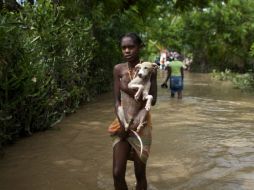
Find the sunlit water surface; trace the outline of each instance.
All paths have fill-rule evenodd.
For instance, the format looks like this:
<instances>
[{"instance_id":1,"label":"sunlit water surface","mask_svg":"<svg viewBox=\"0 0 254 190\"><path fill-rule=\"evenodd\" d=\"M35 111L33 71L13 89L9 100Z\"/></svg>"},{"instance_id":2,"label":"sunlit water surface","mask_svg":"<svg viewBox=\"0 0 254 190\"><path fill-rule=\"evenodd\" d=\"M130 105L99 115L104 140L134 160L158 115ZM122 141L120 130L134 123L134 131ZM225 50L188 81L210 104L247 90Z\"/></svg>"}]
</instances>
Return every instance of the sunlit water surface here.
<instances>
[{"instance_id":1,"label":"sunlit water surface","mask_svg":"<svg viewBox=\"0 0 254 190\"><path fill-rule=\"evenodd\" d=\"M182 100L170 97L168 91L158 86L158 97L157 105L152 108L153 130L153 142L150 156L147 166L147 176L150 190L254 190L254 99L252 94L243 93L233 88L229 83L214 81L206 74L192 74L186 73L184 95ZM0 190L113 190L112 169L112 153L111 140L107 133L107 127L114 118L112 93L99 97L96 101L84 106L74 114L65 118L58 126L51 130L35 134L31 137L22 139L15 144L5 149L5 156L0 162ZM134 189L135 181L132 162L128 162L126 177L130 189ZM160 85L165 75L161 70L158 75L158 85Z\"/></svg>"}]
</instances>

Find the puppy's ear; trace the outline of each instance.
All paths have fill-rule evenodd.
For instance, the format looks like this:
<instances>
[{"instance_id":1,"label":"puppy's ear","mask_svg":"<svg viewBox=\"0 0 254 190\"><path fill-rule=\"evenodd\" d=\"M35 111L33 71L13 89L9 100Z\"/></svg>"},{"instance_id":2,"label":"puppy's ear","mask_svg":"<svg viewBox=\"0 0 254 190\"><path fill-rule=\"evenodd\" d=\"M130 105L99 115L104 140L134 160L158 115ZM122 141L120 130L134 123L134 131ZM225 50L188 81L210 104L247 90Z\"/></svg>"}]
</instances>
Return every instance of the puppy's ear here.
<instances>
[{"instance_id":1,"label":"puppy's ear","mask_svg":"<svg viewBox=\"0 0 254 190\"><path fill-rule=\"evenodd\" d=\"M155 63L152 63L153 69L157 69L158 67L159 66Z\"/></svg>"},{"instance_id":2,"label":"puppy's ear","mask_svg":"<svg viewBox=\"0 0 254 190\"><path fill-rule=\"evenodd\" d=\"M135 66L136 69L140 69L141 68L141 64L140 63Z\"/></svg>"}]
</instances>

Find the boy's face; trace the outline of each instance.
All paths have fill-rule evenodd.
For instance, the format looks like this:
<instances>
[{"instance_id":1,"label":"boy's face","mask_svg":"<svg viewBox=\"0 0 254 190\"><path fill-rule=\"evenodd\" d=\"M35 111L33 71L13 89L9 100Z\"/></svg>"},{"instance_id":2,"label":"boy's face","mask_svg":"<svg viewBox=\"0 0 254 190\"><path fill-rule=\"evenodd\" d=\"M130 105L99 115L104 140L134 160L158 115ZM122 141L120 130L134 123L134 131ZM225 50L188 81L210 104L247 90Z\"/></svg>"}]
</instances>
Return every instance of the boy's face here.
<instances>
[{"instance_id":1,"label":"boy's face","mask_svg":"<svg viewBox=\"0 0 254 190\"><path fill-rule=\"evenodd\" d=\"M131 62L136 60L137 58L138 60L139 49L140 49L138 45L136 44L135 44L134 40L130 37L124 37L121 42L121 49L124 57L126 61Z\"/></svg>"}]
</instances>

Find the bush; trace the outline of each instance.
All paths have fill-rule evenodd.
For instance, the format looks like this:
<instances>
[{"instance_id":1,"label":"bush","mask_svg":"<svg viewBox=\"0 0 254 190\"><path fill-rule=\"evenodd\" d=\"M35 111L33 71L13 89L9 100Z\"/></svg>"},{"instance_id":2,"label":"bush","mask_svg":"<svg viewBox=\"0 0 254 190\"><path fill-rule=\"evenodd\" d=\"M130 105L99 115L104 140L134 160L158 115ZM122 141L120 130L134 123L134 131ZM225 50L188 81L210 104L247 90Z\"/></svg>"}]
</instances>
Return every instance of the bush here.
<instances>
[{"instance_id":1,"label":"bush","mask_svg":"<svg viewBox=\"0 0 254 190\"><path fill-rule=\"evenodd\" d=\"M245 73L247 74L236 74L232 79L232 81L235 87L240 89L243 90L250 90L248 91L252 90L253 92L254 86L254 81L253 76L249 73Z\"/></svg>"},{"instance_id":2,"label":"bush","mask_svg":"<svg viewBox=\"0 0 254 190\"><path fill-rule=\"evenodd\" d=\"M254 81L253 74L252 72L243 74L233 73L228 69L226 69L225 72L218 72L215 70L213 70L212 74L212 78L216 79L217 80L226 81L231 80L235 88L238 88L245 91L247 90L249 91L253 91L254 89Z\"/></svg>"},{"instance_id":3,"label":"bush","mask_svg":"<svg viewBox=\"0 0 254 190\"><path fill-rule=\"evenodd\" d=\"M234 74L230 71L232 70L226 69L225 72L219 72L214 69L212 73L212 77L215 79L223 81L230 80L232 79L233 75Z\"/></svg>"},{"instance_id":4,"label":"bush","mask_svg":"<svg viewBox=\"0 0 254 190\"><path fill-rule=\"evenodd\" d=\"M81 103L91 99L97 92L93 83L97 81L96 76L91 76L90 73L97 44L91 32L91 24L86 18L79 18L74 20L70 20L64 17L62 13L63 7L56 7L48 1L44 1L36 6L31 6L27 5L20 13L7 12L0 15L0 98L0 145L15 138L21 134L30 134L35 131L42 130L54 125L57 122L67 113L73 112Z\"/></svg>"}]
</instances>

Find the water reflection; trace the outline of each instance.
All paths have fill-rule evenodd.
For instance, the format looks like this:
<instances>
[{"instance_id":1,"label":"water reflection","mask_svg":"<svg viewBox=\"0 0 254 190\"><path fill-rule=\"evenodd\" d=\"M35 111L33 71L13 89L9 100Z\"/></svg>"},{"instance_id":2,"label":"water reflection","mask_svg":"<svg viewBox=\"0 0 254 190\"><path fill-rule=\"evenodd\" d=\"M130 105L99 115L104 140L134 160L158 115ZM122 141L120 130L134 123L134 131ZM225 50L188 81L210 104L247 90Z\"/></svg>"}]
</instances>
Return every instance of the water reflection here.
<instances>
[{"instance_id":1,"label":"water reflection","mask_svg":"<svg viewBox=\"0 0 254 190\"><path fill-rule=\"evenodd\" d=\"M201 75L189 75L185 84L184 99L180 101L176 99L170 99L166 92L160 92L159 103L155 110L154 119L156 124L154 131L154 143L153 148L156 147L151 157L153 163L149 170L152 174L151 178L153 182L158 189L169 189L180 190L191 189L195 190L226 189L253 189L254 185L254 139L252 138L254 134L254 102L252 98L246 94L242 94L237 90L231 88L229 84L218 84L218 82L210 80L207 76ZM154 169L161 174L156 175ZM160 167L155 166L160 165Z\"/></svg>"}]
</instances>

